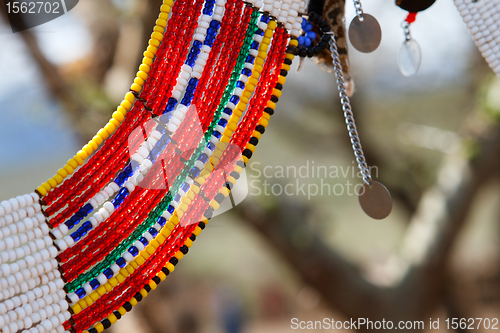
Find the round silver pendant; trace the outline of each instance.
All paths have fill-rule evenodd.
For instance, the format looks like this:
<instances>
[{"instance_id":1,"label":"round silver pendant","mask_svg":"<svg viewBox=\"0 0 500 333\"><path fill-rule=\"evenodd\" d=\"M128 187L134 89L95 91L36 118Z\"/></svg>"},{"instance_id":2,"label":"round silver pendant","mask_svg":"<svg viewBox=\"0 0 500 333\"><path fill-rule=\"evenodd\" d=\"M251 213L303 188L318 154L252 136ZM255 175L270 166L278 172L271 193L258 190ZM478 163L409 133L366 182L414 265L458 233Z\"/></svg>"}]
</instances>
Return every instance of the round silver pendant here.
<instances>
[{"instance_id":1,"label":"round silver pendant","mask_svg":"<svg viewBox=\"0 0 500 333\"><path fill-rule=\"evenodd\" d=\"M377 181L373 181L370 185L364 184L361 188L358 194L361 207L366 214L374 219L383 219L387 217L391 213L392 209L392 199L390 194L386 187Z\"/></svg>"},{"instance_id":2,"label":"round silver pendant","mask_svg":"<svg viewBox=\"0 0 500 333\"><path fill-rule=\"evenodd\" d=\"M382 36L381 28L379 23L376 18L369 14L364 13L362 16L363 20L361 20L357 15L352 21L349 28L349 38L353 47L359 51L364 53L368 53L372 52L377 49L381 42Z\"/></svg>"}]
</instances>

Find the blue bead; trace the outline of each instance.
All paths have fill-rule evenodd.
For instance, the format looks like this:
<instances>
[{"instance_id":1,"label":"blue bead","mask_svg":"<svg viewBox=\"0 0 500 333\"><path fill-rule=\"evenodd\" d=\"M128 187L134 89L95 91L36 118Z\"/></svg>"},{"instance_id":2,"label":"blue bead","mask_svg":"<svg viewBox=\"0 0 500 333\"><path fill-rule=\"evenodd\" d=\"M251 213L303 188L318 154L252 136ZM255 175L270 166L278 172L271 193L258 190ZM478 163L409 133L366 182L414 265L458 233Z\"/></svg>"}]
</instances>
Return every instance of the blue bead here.
<instances>
[{"instance_id":1,"label":"blue bead","mask_svg":"<svg viewBox=\"0 0 500 333\"><path fill-rule=\"evenodd\" d=\"M245 85L245 83L241 81L237 81L236 83L236 87L242 89L244 89Z\"/></svg>"},{"instance_id":2,"label":"blue bead","mask_svg":"<svg viewBox=\"0 0 500 333\"><path fill-rule=\"evenodd\" d=\"M225 119L220 119L218 124L223 127L225 127L227 124L227 120Z\"/></svg>"},{"instance_id":3,"label":"blue bead","mask_svg":"<svg viewBox=\"0 0 500 333\"><path fill-rule=\"evenodd\" d=\"M168 102L163 113L165 113L169 111L172 111L177 103L177 101L176 99L171 97Z\"/></svg>"},{"instance_id":4,"label":"blue bead","mask_svg":"<svg viewBox=\"0 0 500 333\"><path fill-rule=\"evenodd\" d=\"M249 77L252 74L250 69L246 68L243 68L241 72L241 74Z\"/></svg>"},{"instance_id":5,"label":"blue bead","mask_svg":"<svg viewBox=\"0 0 500 333\"><path fill-rule=\"evenodd\" d=\"M183 186L182 184L181 189L185 192L189 190L190 189L190 185L187 183L183 183Z\"/></svg>"},{"instance_id":6,"label":"blue bead","mask_svg":"<svg viewBox=\"0 0 500 333\"><path fill-rule=\"evenodd\" d=\"M200 169L196 168L197 167L193 167L190 171L190 175L192 179L193 178L197 177L200 173L201 172Z\"/></svg>"},{"instance_id":7,"label":"blue bead","mask_svg":"<svg viewBox=\"0 0 500 333\"><path fill-rule=\"evenodd\" d=\"M113 277L113 271L109 268L107 268L107 269L103 271L103 273L106 277L107 279L111 279L109 278Z\"/></svg>"},{"instance_id":8,"label":"blue bead","mask_svg":"<svg viewBox=\"0 0 500 333\"><path fill-rule=\"evenodd\" d=\"M80 220L86 216L87 214L82 210L84 209L80 209L76 214L75 212L75 216Z\"/></svg>"},{"instance_id":9,"label":"blue bead","mask_svg":"<svg viewBox=\"0 0 500 333\"><path fill-rule=\"evenodd\" d=\"M256 30L255 34L262 36L264 35L264 31L263 30L259 28L259 29Z\"/></svg>"},{"instance_id":10,"label":"blue bead","mask_svg":"<svg viewBox=\"0 0 500 333\"><path fill-rule=\"evenodd\" d=\"M221 136L221 133L219 131L215 131L213 134L213 136L217 138L218 140Z\"/></svg>"},{"instance_id":11,"label":"blue bead","mask_svg":"<svg viewBox=\"0 0 500 333\"><path fill-rule=\"evenodd\" d=\"M212 27L216 29L218 29L219 28L221 24L220 22L216 20L212 20L210 23L210 27Z\"/></svg>"},{"instance_id":12,"label":"blue bead","mask_svg":"<svg viewBox=\"0 0 500 333\"><path fill-rule=\"evenodd\" d=\"M232 115L232 111L233 113L232 109L231 109L227 107L222 111L226 114L231 115ZM237 82L241 82L243 81L239 81Z\"/></svg>"},{"instance_id":13,"label":"blue bead","mask_svg":"<svg viewBox=\"0 0 500 333\"><path fill-rule=\"evenodd\" d=\"M313 23L307 22L306 26L306 30L304 31L311 31L313 27L312 24Z\"/></svg>"},{"instance_id":14,"label":"blue bead","mask_svg":"<svg viewBox=\"0 0 500 333\"><path fill-rule=\"evenodd\" d=\"M100 285L100 284L97 279L94 279L89 282L89 283L93 290L97 289Z\"/></svg>"},{"instance_id":15,"label":"blue bead","mask_svg":"<svg viewBox=\"0 0 500 333\"><path fill-rule=\"evenodd\" d=\"M134 246L131 246L128 250L128 252L132 254L134 257L137 256L138 252L139 253L138 249Z\"/></svg>"},{"instance_id":16,"label":"blue bead","mask_svg":"<svg viewBox=\"0 0 500 333\"><path fill-rule=\"evenodd\" d=\"M213 151L215 148L216 147L215 144L214 144L211 142L210 141L207 145L208 148Z\"/></svg>"},{"instance_id":17,"label":"blue bead","mask_svg":"<svg viewBox=\"0 0 500 333\"><path fill-rule=\"evenodd\" d=\"M263 16L262 14L261 21L267 23L268 23L270 19L270 18L269 16L264 14Z\"/></svg>"},{"instance_id":18,"label":"blue bead","mask_svg":"<svg viewBox=\"0 0 500 333\"><path fill-rule=\"evenodd\" d=\"M125 181L125 176L121 171L116 178L115 177L114 181L117 185L121 187Z\"/></svg>"},{"instance_id":19,"label":"blue bead","mask_svg":"<svg viewBox=\"0 0 500 333\"><path fill-rule=\"evenodd\" d=\"M301 24L302 31L303 29L304 31L307 25L307 20L304 18L303 17Z\"/></svg>"},{"instance_id":20,"label":"blue bead","mask_svg":"<svg viewBox=\"0 0 500 333\"><path fill-rule=\"evenodd\" d=\"M92 229L92 225L90 221L86 221L81 227L82 228L86 231L84 232L87 232L91 230Z\"/></svg>"},{"instance_id":21,"label":"blue bead","mask_svg":"<svg viewBox=\"0 0 500 333\"><path fill-rule=\"evenodd\" d=\"M169 205L168 209L167 207L167 211L171 214L173 214L175 210L175 209L172 205Z\"/></svg>"},{"instance_id":22,"label":"blue bead","mask_svg":"<svg viewBox=\"0 0 500 333\"><path fill-rule=\"evenodd\" d=\"M193 47L201 48L202 46L202 42L198 40L194 40L196 41L193 41Z\"/></svg>"},{"instance_id":23,"label":"blue bead","mask_svg":"<svg viewBox=\"0 0 500 333\"><path fill-rule=\"evenodd\" d=\"M70 235L72 239L76 242L80 240L81 237L80 230L79 230L75 232Z\"/></svg>"},{"instance_id":24,"label":"blue bead","mask_svg":"<svg viewBox=\"0 0 500 333\"><path fill-rule=\"evenodd\" d=\"M164 226L166 223L167 222L165 218L161 216L160 216L157 221L158 224L162 226Z\"/></svg>"},{"instance_id":25,"label":"blue bead","mask_svg":"<svg viewBox=\"0 0 500 333\"><path fill-rule=\"evenodd\" d=\"M253 63L255 59L255 57L251 55L248 55L246 59L246 62L249 63L253 64Z\"/></svg>"},{"instance_id":26,"label":"blue bead","mask_svg":"<svg viewBox=\"0 0 500 333\"><path fill-rule=\"evenodd\" d=\"M200 155L198 159L199 160L204 163L208 161L209 157L204 153Z\"/></svg>"},{"instance_id":27,"label":"blue bead","mask_svg":"<svg viewBox=\"0 0 500 333\"><path fill-rule=\"evenodd\" d=\"M258 49L259 47L259 43L257 41L253 41L251 45L251 49Z\"/></svg>"},{"instance_id":28,"label":"blue bead","mask_svg":"<svg viewBox=\"0 0 500 333\"><path fill-rule=\"evenodd\" d=\"M166 128L165 127L161 125L157 125L155 129L161 133L162 134L164 134L166 130Z\"/></svg>"},{"instance_id":29,"label":"blue bead","mask_svg":"<svg viewBox=\"0 0 500 333\"><path fill-rule=\"evenodd\" d=\"M235 95L234 95L230 98L230 102L231 102L236 105L237 104L239 100L239 96Z\"/></svg>"},{"instance_id":30,"label":"blue bead","mask_svg":"<svg viewBox=\"0 0 500 333\"><path fill-rule=\"evenodd\" d=\"M191 67L194 67L195 63L195 60L193 59L187 59L185 63L187 65Z\"/></svg>"},{"instance_id":31,"label":"blue bead","mask_svg":"<svg viewBox=\"0 0 500 333\"><path fill-rule=\"evenodd\" d=\"M124 187L120 189L118 193L118 194L123 196L125 197L129 194L129 190L125 187Z\"/></svg>"},{"instance_id":32,"label":"blue bead","mask_svg":"<svg viewBox=\"0 0 500 333\"><path fill-rule=\"evenodd\" d=\"M84 212L85 210L86 215L87 215L93 211L93 208L91 204L89 203L88 203L84 206L83 207Z\"/></svg>"},{"instance_id":33,"label":"blue bead","mask_svg":"<svg viewBox=\"0 0 500 333\"><path fill-rule=\"evenodd\" d=\"M312 42L311 43L311 39L307 38L304 39L305 43L304 41L304 46L307 47L311 46Z\"/></svg>"},{"instance_id":34,"label":"blue bead","mask_svg":"<svg viewBox=\"0 0 500 333\"><path fill-rule=\"evenodd\" d=\"M150 227L149 232L153 237L157 237L155 236L159 233L158 232L155 228L151 228Z\"/></svg>"},{"instance_id":35,"label":"blue bead","mask_svg":"<svg viewBox=\"0 0 500 333\"><path fill-rule=\"evenodd\" d=\"M137 161L133 160L130 163L130 165L133 171L137 171L139 169L140 165Z\"/></svg>"},{"instance_id":36,"label":"blue bead","mask_svg":"<svg viewBox=\"0 0 500 333\"><path fill-rule=\"evenodd\" d=\"M190 103L190 98L186 97L184 97L181 102L182 105L188 106L192 103Z\"/></svg>"},{"instance_id":37,"label":"blue bead","mask_svg":"<svg viewBox=\"0 0 500 333\"><path fill-rule=\"evenodd\" d=\"M180 202L181 196L179 194L176 194L173 200L178 202L179 200Z\"/></svg>"},{"instance_id":38,"label":"blue bead","mask_svg":"<svg viewBox=\"0 0 500 333\"><path fill-rule=\"evenodd\" d=\"M316 33L312 31L308 32L307 32L306 36L312 40L315 40L316 38Z\"/></svg>"},{"instance_id":39,"label":"blue bead","mask_svg":"<svg viewBox=\"0 0 500 333\"><path fill-rule=\"evenodd\" d=\"M206 6L203 10L203 14L208 15L212 15L213 13L213 9L211 8L206 8Z\"/></svg>"},{"instance_id":40,"label":"blue bead","mask_svg":"<svg viewBox=\"0 0 500 333\"><path fill-rule=\"evenodd\" d=\"M86 290L85 292L84 288L80 288L76 290L75 293L79 298L80 299L82 299L86 294Z\"/></svg>"},{"instance_id":41,"label":"blue bead","mask_svg":"<svg viewBox=\"0 0 500 333\"><path fill-rule=\"evenodd\" d=\"M126 262L124 258L122 257L120 257L120 258L116 260L116 264L121 268L123 268L126 264Z\"/></svg>"},{"instance_id":42,"label":"blue bead","mask_svg":"<svg viewBox=\"0 0 500 333\"><path fill-rule=\"evenodd\" d=\"M138 240L145 246L147 246L149 242L145 237L142 237Z\"/></svg>"},{"instance_id":43,"label":"blue bead","mask_svg":"<svg viewBox=\"0 0 500 333\"><path fill-rule=\"evenodd\" d=\"M305 39L304 36L299 36L297 40L298 42L298 46L303 46L304 44Z\"/></svg>"},{"instance_id":44,"label":"blue bead","mask_svg":"<svg viewBox=\"0 0 500 333\"><path fill-rule=\"evenodd\" d=\"M193 77L193 78L190 79L188 83L188 84L193 86L196 87L199 81L198 79Z\"/></svg>"}]
</instances>

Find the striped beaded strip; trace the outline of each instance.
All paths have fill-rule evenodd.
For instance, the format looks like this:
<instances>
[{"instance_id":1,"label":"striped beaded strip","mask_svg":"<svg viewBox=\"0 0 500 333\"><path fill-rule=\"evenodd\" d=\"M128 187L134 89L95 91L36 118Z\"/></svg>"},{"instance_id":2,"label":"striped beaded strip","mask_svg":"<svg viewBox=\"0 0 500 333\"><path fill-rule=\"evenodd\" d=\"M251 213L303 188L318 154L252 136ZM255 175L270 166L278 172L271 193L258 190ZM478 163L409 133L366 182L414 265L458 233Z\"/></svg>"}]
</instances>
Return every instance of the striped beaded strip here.
<instances>
[{"instance_id":1,"label":"striped beaded strip","mask_svg":"<svg viewBox=\"0 0 500 333\"><path fill-rule=\"evenodd\" d=\"M469 0L453 0L458 9L474 40L476 45L484 58L495 73L500 77L500 24L498 23L500 19L500 0L477 1Z\"/></svg>"}]
</instances>

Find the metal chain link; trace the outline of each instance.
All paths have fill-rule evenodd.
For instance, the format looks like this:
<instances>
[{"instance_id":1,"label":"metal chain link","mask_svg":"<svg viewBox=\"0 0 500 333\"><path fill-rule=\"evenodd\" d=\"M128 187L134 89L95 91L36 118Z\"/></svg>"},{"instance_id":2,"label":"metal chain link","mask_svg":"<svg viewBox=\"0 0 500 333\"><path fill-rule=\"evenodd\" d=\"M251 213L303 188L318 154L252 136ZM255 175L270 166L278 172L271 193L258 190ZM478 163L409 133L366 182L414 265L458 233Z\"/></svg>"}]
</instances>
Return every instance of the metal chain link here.
<instances>
[{"instance_id":1,"label":"metal chain link","mask_svg":"<svg viewBox=\"0 0 500 333\"><path fill-rule=\"evenodd\" d=\"M335 36L331 33L330 50L332 55L334 68L337 80L340 99L351 143L358 166L363 176L363 180L367 185L371 185L372 179L369 168L366 161L357 130L349 98L345 86L345 82L336 42Z\"/></svg>"},{"instance_id":2,"label":"metal chain link","mask_svg":"<svg viewBox=\"0 0 500 333\"><path fill-rule=\"evenodd\" d=\"M352 0L354 1L354 5L357 17L358 17L360 21L363 21L363 13L364 13L362 8L361 1L359 0Z\"/></svg>"},{"instance_id":3,"label":"metal chain link","mask_svg":"<svg viewBox=\"0 0 500 333\"><path fill-rule=\"evenodd\" d=\"M404 30L405 38L405 42L407 42L411 40L412 39L410 29L410 25L407 21L403 21L401 25Z\"/></svg>"}]
</instances>

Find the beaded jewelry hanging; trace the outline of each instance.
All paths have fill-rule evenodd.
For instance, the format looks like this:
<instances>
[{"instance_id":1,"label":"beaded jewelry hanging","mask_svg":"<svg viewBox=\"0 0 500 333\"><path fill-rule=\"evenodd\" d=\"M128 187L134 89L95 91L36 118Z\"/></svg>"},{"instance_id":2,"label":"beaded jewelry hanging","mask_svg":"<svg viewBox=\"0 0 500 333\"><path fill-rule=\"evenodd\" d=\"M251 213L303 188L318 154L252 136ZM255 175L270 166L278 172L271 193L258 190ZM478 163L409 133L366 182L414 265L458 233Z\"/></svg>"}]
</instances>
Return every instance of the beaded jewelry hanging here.
<instances>
[{"instance_id":1,"label":"beaded jewelry hanging","mask_svg":"<svg viewBox=\"0 0 500 333\"><path fill-rule=\"evenodd\" d=\"M214 212L229 194L264 133L278 101L294 56L317 56L320 62L328 59L336 74L342 106L354 152L365 183L360 199L363 209L374 218L386 217L392 206L389 195L384 186L372 180L361 146L348 96L350 80L343 24L328 8L343 9L343 0L319 2L317 13L309 7L306 23L301 15L307 8L302 0L273 1L269 0L164 0L144 57L130 90L105 126L51 178L30 194L19 196L0 203L0 326L2 333L86 332L95 333L108 328L130 310L173 271L205 227ZM484 38L494 24L490 21L500 13L499 0L474 4L467 0L455 0L486 60L500 75L500 53L496 42ZM479 18L486 23L477 28Z\"/></svg>"}]
</instances>

